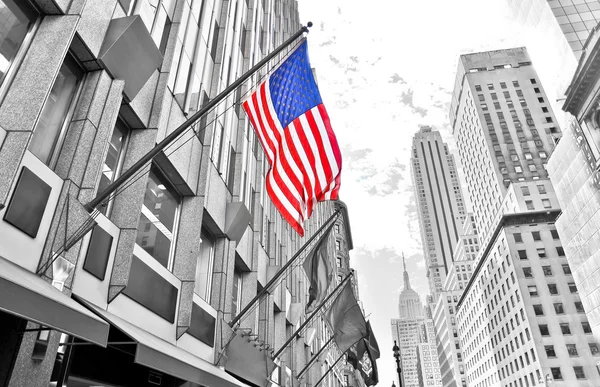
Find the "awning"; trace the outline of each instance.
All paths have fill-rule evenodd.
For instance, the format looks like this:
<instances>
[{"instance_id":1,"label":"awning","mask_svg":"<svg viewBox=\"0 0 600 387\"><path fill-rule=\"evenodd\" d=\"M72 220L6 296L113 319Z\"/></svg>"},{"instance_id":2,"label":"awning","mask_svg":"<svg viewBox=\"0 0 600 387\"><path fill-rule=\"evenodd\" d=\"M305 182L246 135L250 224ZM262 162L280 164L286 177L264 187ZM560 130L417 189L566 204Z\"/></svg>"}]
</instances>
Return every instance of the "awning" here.
<instances>
[{"instance_id":1,"label":"awning","mask_svg":"<svg viewBox=\"0 0 600 387\"><path fill-rule=\"evenodd\" d=\"M51 285L42 278L27 270L5 259L0 256L0 310L57 330L95 344L106 347L109 329L109 325L74 300Z\"/></svg>"},{"instance_id":2,"label":"awning","mask_svg":"<svg viewBox=\"0 0 600 387\"><path fill-rule=\"evenodd\" d=\"M216 366L164 340L88 302L81 300L81 302L137 343L134 362L190 382L212 387L248 387Z\"/></svg>"}]
</instances>

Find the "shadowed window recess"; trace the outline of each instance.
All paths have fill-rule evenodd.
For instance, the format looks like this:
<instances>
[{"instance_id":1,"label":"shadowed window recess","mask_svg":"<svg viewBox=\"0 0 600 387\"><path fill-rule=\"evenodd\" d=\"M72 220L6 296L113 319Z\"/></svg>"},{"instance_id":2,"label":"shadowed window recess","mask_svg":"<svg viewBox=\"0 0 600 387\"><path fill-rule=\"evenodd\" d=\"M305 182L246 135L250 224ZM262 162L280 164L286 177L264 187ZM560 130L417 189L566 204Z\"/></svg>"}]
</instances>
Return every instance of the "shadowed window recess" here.
<instances>
[{"instance_id":1,"label":"shadowed window recess","mask_svg":"<svg viewBox=\"0 0 600 387\"><path fill-rule=\"evenodd\" d=\"M66 59L60 69L56 79L40 115L32 136L29 146L29 150L44 163L52 167L56 162L57 154L61 147L69 122L69 117L72 113L84 75L83 70L71 55L67 55Z\"/></svg>"},{"instance_id":2,"label":"shadowed window recess","mask_svg":"<svg viewBox=\"0 0 600 387\"><path fill-rule=\"evenodd\" d=\"M174 254L175 238L181 203L181 196L170 185L159 170L153 166L149 175L141 213L136 242L142 248L162 265L171 271L172 267L172 258Z\"/></svg>"}]
</instances>

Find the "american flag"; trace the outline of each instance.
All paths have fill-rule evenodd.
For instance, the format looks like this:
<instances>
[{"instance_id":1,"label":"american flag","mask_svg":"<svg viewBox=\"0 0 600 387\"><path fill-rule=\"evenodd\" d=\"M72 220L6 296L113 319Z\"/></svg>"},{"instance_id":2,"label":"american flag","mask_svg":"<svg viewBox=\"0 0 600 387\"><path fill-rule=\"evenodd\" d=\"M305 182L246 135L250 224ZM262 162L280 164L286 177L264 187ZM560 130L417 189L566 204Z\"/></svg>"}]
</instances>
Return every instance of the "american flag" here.
<instances>
[{"instance_id":1,"label":"american flag","mask_svg":"<svg viewBox=\"0 0 600 387\"><path fill-rule=\"evenodd\" d=\"M306 39L286 59L257 89L242 105L251 122L261 143L270 165L266 178L267 191L275 206L286 220L300 235L304 235L303 221L309 218L316 202L327 200L337 200L340 186L341 162L341 153L310 66Z\"/></svg>"}]
</instances>

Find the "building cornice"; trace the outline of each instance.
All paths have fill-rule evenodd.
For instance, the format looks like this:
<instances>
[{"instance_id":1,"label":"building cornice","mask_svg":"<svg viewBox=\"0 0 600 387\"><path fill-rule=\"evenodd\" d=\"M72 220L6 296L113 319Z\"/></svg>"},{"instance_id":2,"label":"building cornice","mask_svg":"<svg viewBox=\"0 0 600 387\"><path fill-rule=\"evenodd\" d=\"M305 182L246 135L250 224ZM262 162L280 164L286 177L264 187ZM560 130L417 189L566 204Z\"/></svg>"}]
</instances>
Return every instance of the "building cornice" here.
<instances>
[{"instance_id":1,"label":"building cornice","mask_svg":"<svg viewBox=\"0 0 600 387\"><path fill-rule=\"evenodd\" d=\"M590 34L585 44L580 61L570 84L566 92L566 99L562 109L563 110L577 116L590 93L600 77L600 34L598 31L600 26L596 26Z\"/></svg>"}]
</instances>

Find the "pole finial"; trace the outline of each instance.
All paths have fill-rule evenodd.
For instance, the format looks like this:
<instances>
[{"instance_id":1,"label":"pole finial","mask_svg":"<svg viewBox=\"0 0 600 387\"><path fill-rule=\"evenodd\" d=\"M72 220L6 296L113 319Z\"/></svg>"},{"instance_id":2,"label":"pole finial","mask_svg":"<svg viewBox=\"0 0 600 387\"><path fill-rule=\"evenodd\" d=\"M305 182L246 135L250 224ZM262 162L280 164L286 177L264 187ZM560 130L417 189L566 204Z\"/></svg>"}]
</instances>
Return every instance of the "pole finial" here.
<instances>
[{"instance_id":1,"label":"pole finial","mask_svg":"<svg viewBox=\"0 0 600 387\"><path fill-rule=\"evenodd\" d=\"M307 24L307 27L310 28L314 25L313 24L310 20Z\"/></svg>"}]
</instances>

